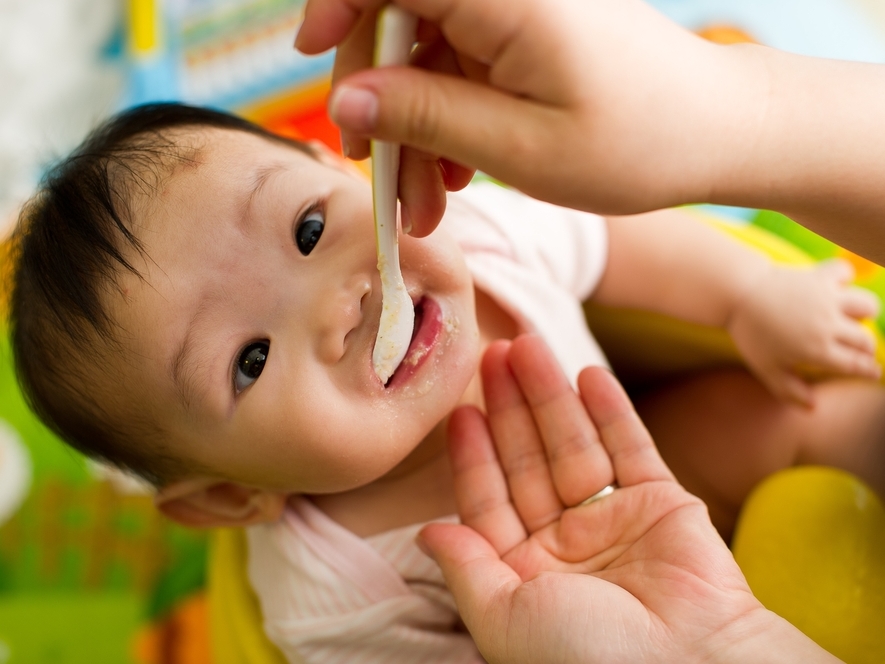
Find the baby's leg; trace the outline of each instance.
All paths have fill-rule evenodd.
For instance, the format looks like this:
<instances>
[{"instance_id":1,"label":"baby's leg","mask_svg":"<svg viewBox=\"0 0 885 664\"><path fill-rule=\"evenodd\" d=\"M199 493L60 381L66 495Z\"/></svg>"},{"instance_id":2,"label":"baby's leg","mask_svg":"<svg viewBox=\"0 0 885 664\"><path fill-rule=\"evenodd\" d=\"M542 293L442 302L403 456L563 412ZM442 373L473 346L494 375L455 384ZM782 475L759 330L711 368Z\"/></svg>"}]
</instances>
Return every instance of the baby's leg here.
<instances>
[{"instance_id":1,"label":"baby's leg","mask_svg":"<svg viewBox=\"0 0 885 664\"><path fill-rule=\"evenodd\" d=\"M637 408L653 436L664 458L684 486L707 503L713 521L725 539L729 540L741 505L753 487L766 476L780 469L801 464L818 464L843 468L860 477L881 495L885 495L885 388L875 383L857 380L832 380L816 386L816 407L808 409L778 401L750 374L741 370L722 370L697 375L666 386L637 400Z\"/></svg>"}]
</instances>

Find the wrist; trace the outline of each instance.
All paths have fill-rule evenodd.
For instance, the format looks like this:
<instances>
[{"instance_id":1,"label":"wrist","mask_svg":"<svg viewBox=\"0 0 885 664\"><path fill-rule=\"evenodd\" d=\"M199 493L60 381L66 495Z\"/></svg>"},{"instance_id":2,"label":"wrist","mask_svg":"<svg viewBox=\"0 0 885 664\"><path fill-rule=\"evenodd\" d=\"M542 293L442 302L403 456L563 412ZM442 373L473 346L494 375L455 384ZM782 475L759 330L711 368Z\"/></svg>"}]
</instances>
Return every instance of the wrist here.
<instances>
[{"instance_id":1,"label":"wrist","mask_svg":"<svg viewBox=\"0 0 885 664\"><path fill-rule=\"evenodd\" d=\"M716 203L728 205L742 205L741 198L758 194L761 151L760 138L765 132L770 119L766 111L772 87L770 68L767 61L769 48L745 44L724 46L701 41L693 55L696 65L691 75L683 76L688 87L679 105L684 133L678 154L682 157L677 165L679 181L667 185L679 195L670 205L693 203Z\"/></svg>"},{"instance_id":2,"label":"wrist","mask_svg":"<svg viewBox=\"0 0 885 664\"><path fill-rule=\"evenodd\" d=\"M735 664L749 662L756 664L837 664L840 660L824 650L799 630L782 618L761 607L732 622L715 636L704 642L705 652L699 660L708 664Z\"/></svg>"},{"instance_id":3,"label":"wrist","mask_svg":"<svg viewBox=\"0 0 885 664\"><path fill-rule=\"evenodd\" d=\"M773 274L780 268L762 256L755 256L743 265L740 275L734 279L726 299L727 304L723 326L733 338L733 329L737 321L741 319L749 304L757 301L753 294L764 292L765 284L772 279Z\"/></svg>"},{"instance_id":4,"label":"wrist","mask_svg":"<svg viewBox=\"0 0 885 664\"><path fill-rule=\"evenodd\" d=\"M802 122L803 113L796 114L790 75L797 63L792 61L796 56L759 45L741 44L724 47L734 73L728 98L733 107L728 142L721 155L721 168L717 175L710 202L747 207L776 209L775 198L781 195L789 180L797 177L796 158L803 148L803 144L793 145L788 137L794 133L797 122Z\"/></svg>"}]
</instances>

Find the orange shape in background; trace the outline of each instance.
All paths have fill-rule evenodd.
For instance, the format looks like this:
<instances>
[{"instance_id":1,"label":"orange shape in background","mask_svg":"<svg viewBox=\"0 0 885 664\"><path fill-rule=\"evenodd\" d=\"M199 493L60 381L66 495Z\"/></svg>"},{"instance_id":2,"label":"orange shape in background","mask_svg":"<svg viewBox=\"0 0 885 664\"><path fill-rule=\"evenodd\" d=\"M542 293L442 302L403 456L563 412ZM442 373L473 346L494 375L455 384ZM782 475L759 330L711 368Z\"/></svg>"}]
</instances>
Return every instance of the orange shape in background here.
<instances>
[{"instance_id":1,"label":"orange shape in background","mask_svg":"<svg viewBox=\"0 0 885 664\"><path fill-rule=\"evenodd\" d=\"M696 31L699 36L712 42L724 45L742 43L759 43L742 29L727 25L715 25L715 24Z\"/></svg>"},{"instance_id":2,"label":"orange shape in background","mask_svg":"<svg viewBox=\"0 0 885 664\"><path fill-rule=\"evenodd\" d=\"M206 595L201 592L180 601L168 615L158 622L144 628L136 637L134 648L135 661L141 664L212 664L211 648L209 639Z\"/></svg>"},{"instance_id":3,"label":"orange shape in background","mask_svg":"<svg viewBox=\"0 0 885 664\"><path fill-rule=\"evenodd\" d=\"M240 114L247 119L258 124L275 133L291 138L320 140L337 153L342 154L339 129L331 122L326 111L326 104L330 88L330 82L324 79L281 95L238 110Z\"/></svg>"},{"instance_id":4,"label":"orange shape in background","mask_svg":"<svg viewBox=\"0 0 885 664\"><path fill-rule=\"evenodd\" d=\"M868 279L874 276L880 267L875 263L852 252L846 249L839 247L837 253L837 257L847 261L851 264L855 271L856 276L856 280L861 281Z\"/></svg>"}]
</instances>

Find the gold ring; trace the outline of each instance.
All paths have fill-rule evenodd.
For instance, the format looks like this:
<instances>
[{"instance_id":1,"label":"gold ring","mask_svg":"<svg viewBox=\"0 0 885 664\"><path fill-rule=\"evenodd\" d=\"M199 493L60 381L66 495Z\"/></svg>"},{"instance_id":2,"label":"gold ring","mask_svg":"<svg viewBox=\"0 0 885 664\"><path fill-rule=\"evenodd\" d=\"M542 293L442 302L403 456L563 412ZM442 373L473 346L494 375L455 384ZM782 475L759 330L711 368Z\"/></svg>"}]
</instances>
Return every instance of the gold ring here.
<instances>
[{"instance_id":1,"label":"gold ring","mask_svg":"<svg viewBox=\"0 0 885 664\"><path fill-rule=\"evenodd\" d=\"M588 498L579 503L576 507L588 505L607 496L611 495L614 491L617 485L614 483L606 486L602 489Z\"/></svg>"}]
</instances>

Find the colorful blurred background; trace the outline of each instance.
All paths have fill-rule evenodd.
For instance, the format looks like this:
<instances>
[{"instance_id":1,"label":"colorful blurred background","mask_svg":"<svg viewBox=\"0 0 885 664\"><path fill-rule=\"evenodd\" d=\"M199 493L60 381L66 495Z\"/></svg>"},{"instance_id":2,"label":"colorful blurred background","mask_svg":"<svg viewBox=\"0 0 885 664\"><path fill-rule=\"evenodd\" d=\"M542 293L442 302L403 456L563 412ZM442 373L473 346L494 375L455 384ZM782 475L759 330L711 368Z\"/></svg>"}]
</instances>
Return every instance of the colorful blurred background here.
<instances>
[{"instance_id":1,"label":"colorful blurred background","mask_svg":"<svg viewBox=\"0 0 885 664\"><path fill-rule=\"evenodd\" d=\"M332 54L307 59L291 48L305 0L0 0L0 275L6 271L5 244L21 203L29 196L47 166L71 149L99 119L126 106L150 100L180 100L235 111L276 131L294 136L317 138L337 149L339 136L324 114ZM63 446L29 414L14 380L4 326L0 325L0 664L162 664L211 662L205 600L207 534L179 529L157 515L143 486L90 464ZM799 53L885 63L885 0L653 0L661 11L713 41L753 40ZM845 253L775 214L750 210L714 208L709 211L736 224L754 224L778 233L817 259ZM849 256L859 268L859 281L885 294L885 276L881 269Z\"/></svg>"},{"instance_id":2,"label":"colorful blurred background","mask_svg":"<svg viewBox=\"0 0 885 664\"><path fill-rule=\"evenodd\" d=\"M75 146L97 120L125 106L153 100L180 100L234 111L283 134L320 139L337 149L339 136L324 114L332 54L313 58L302 57L291 48L304 4L301 0L4 0L0 4L0 195L0 237L8 236L20 205L33 190L46 166ZM0 353L0 663L55 664L210 663L204 595L207 534L177 528L153 511L151 497L140 485L90 464L62 446L27 410L13 377L4 322Z\"/></svg>"}]
</instances>

